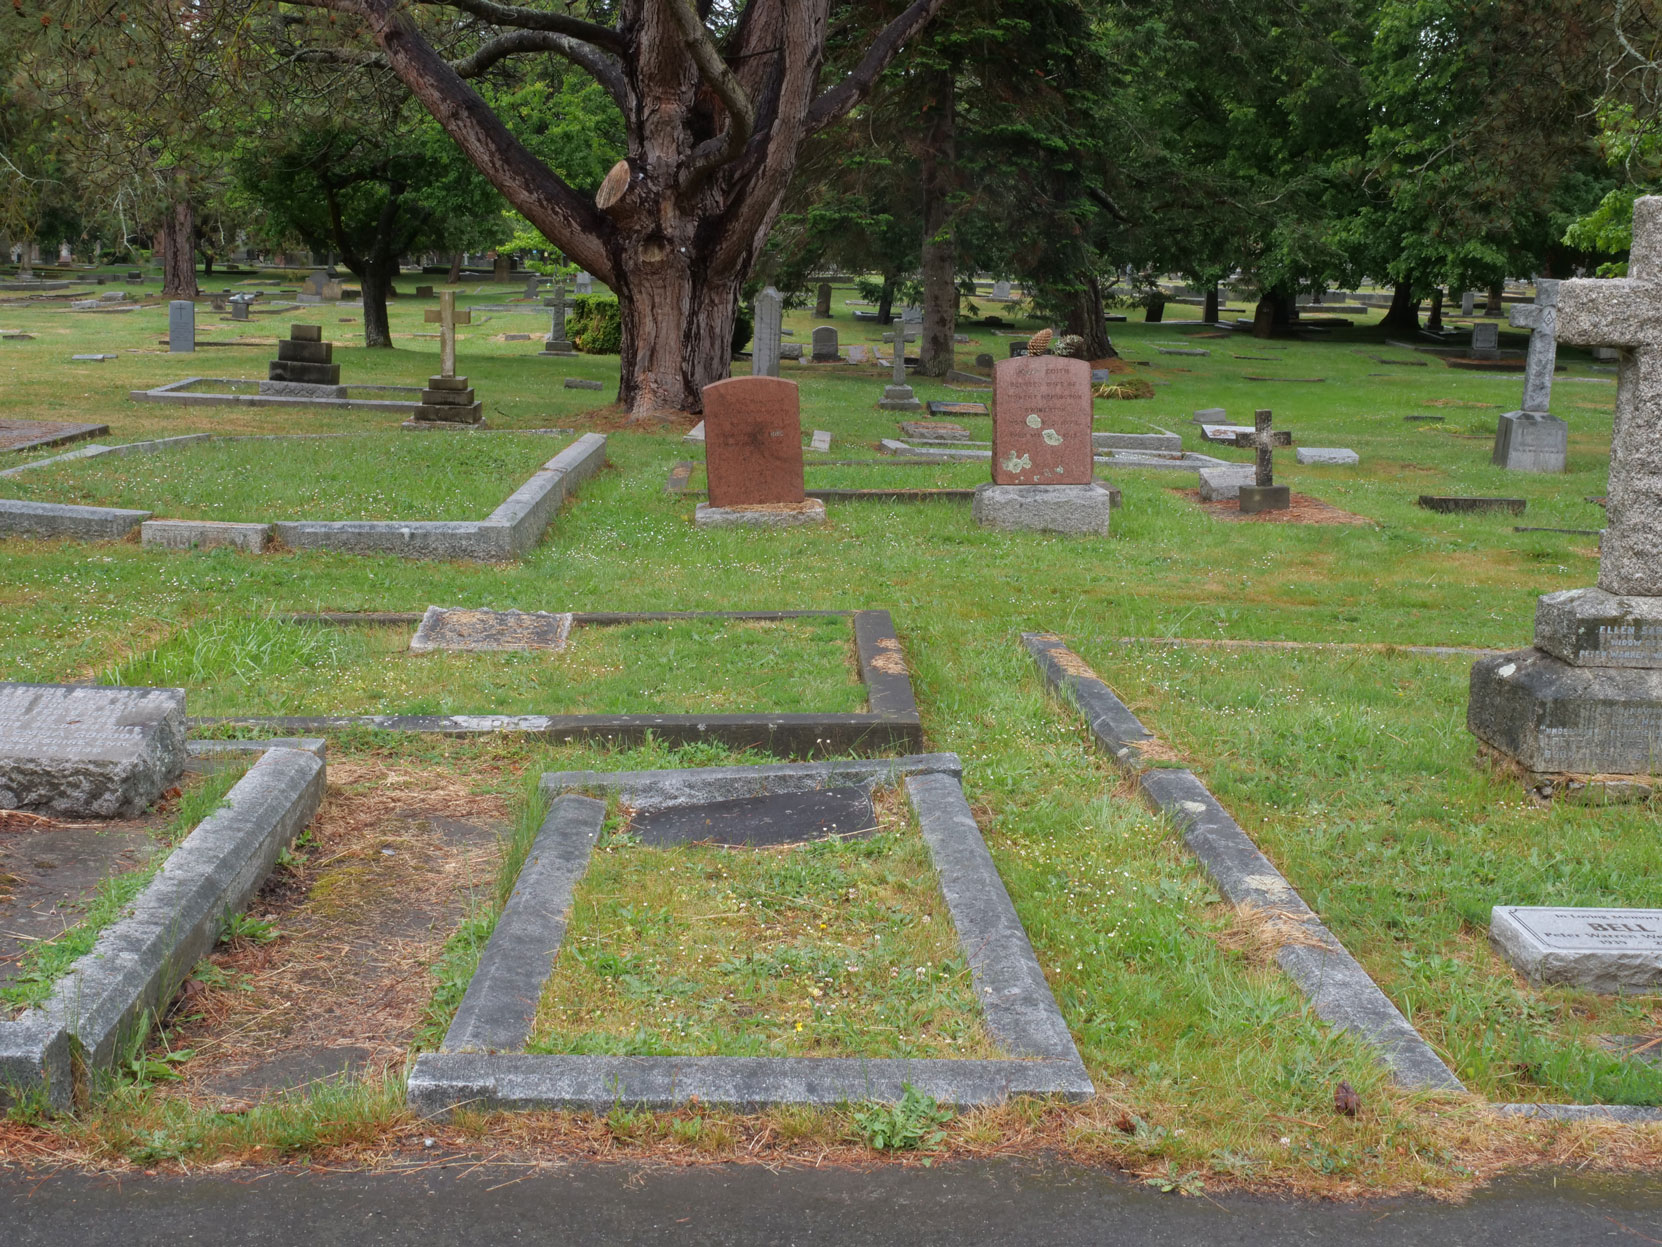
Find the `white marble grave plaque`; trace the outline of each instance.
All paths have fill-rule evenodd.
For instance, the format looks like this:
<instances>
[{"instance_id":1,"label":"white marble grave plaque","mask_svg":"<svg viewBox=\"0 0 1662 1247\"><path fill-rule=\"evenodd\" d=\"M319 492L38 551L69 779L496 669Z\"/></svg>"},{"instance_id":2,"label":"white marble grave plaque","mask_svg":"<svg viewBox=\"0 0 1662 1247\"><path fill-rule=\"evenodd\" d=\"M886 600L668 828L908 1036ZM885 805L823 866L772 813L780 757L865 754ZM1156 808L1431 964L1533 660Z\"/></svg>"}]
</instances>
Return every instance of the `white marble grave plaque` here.
<instances>
[{"instance_id":1,"label":"white marble grave plaque","mask_svg":"<svg viewBox=\"0 0 1662 1247\"><path fill-rule=\"evenodd\" d=\"M176 689L0 684L0 809L22 809L71 818L136 817L179 777L185 763L185 692Z\"/></svg>"},{"instance_id":2,"label":"white marble grave plaque","mask_svg":"<svg viewBox=\"0 0 1662 1247\"><path fill-rule=\"evenodd\" d=\"M1492 909L1490 939L1498 951L1526 978L1535 983L1563 983L1601 992L1651 991L1662 984L1662 910L1499 906Z\"/></svg>"}]
</instances>

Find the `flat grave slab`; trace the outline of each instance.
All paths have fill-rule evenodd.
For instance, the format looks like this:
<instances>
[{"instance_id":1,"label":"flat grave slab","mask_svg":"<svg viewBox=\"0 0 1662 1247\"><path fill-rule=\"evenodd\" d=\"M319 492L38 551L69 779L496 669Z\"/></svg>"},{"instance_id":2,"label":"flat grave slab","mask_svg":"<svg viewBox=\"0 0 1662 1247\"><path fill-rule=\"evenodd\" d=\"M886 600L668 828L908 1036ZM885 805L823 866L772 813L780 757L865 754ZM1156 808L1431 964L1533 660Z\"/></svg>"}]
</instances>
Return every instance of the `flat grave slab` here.
<instances>
[{"instance_id":1,"label":"flat grave slab","mask_svg":"<svg viewBox=\"0 0 1662 1247\"><path fill-rule=\"evenodd\" d=\"M869 787L844 786L806 792L774 794L663 808L639 813L631 820L630 831L643 845L664 846L694 843L727 846L783 846L823 839L863 837L877 830L877 820Z\"/></svg>"},{"instance_id":2,"label":"flat grave slab","mask_svg":"<svg viewBox=\"0 0 1662 1247\"><path fill-rule=\"evenodd\" d=\"M87 438L108 434L109 426L100 424L28 420L24 419L0 418L0 451L23 451L60 445Z\"/></svg>"},{"instance_id":3,"label":"flat grave slab","mask_svg":"<svg viewBox=\"0 0 1662 1247\"><path fill-rule=\"evenodd\" d=\"M556 652L564 650L568 642L573 620L572 613L502 611L429 606L408 647L413 654L440 651L481 652L538 650Z\"/></svg>"},{"instance_id":4,"label":"flat grave slab","mask_svg":"<svg viewBox=\"0 0 1662 1247\"><path fill-rule=\"evenodd\" d=\"M1493 497L1471 497L1420 495L1417 501L1420 507L1439 513L1450 514L1469 514L1502 511L1512 514L1523 514L1527 505L1526 499Z\"/></svg>"},{"instance_id":5,"label":"flat grave slab","mask_svg":"<svg viewBox=\"0 0 1662 1247\"><path fill-rule=\"evenodd\" d=\"M979 402L933 400L926 403L926 408L931 415L940 416L980 416L985 417L991 414L987 405Z\"/></svg>"},{"instance_id":6,"label":"flat grave slab","mask_svg":"<svg viewBox=\"0 0 1662 1247\"><path fill-rule=\"evenodd\" d=\"M971 432L960 425L943 421L900 421L899 428L904 437L914 440L929 440L958 442L971 440Z\"/></svg>"},{"instance_id":7,"label":"flat grave slab","mask_svg":"<svg viewBox=\"0 0 1662 1247\"><path fill-rule=\"evenodd\" d=\"M1662 910L1565 907L1527 907L1497 906L1492 909L1490 939L1496 950L1528 980L1534 984L1561 983L1607 994L1654 991L1662 982Z\"/></svg>"},{"instance_id":8,"label":"flat grave slab","mask_svg":"<svg viewBox=\"0 0 1662 1247\"><path fill-rule=\"evenodd\" d=\"M20 809L67 817L134 817L142 813L180 774L185 764L185 697L182 689L112 688L34 684L0 684L0 809Z\"/></svg>"},{"instance_id":9,"label":"flat grave slab","mask_svg":"<svg viewBox=\"0 0 1662 1247\"><path fill-rule=\"evenodd\" d=\"M1341 448L1324 448L1306 447L1296 450L1296 462L1302 465L1333 465L1346 466L1359 464L1359 455L1352 450Z\"/></svg>"}]
</instances>

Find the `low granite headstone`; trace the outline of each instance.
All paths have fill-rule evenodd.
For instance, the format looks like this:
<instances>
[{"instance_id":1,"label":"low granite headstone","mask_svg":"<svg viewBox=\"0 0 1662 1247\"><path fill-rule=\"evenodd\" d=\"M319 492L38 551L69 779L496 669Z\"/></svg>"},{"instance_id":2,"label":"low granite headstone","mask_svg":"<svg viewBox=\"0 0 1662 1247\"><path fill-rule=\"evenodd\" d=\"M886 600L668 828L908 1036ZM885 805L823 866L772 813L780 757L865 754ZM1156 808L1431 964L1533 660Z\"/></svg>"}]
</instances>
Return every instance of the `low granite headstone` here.
<instances>
[{"instance_id":1,"label":"low granite headstone","mask_svg":"<svg viewBox=\"0 0 1662 1247\"><path fill-rule=\"evenodd\" d=\"M1494 322L1485 322L1473 326L1471 342L1471 354L1474 359L1491 360L1499 358L1498 341L1498 325Z\"/></svg>"},{"instance_id":2,"label":"low granite headstone","mask_svg":"<svg viewBox=\"0 0 1662 1247\"><path fill-rule=\"evenodd\" d=\"M186 353L195 351L195 303L190 300L172 300L169 305L169 331L168 344L170 353Z\"/></svg>"},{"instance_id":3,"label":"low granite headstone","mask_svg":"<svg viewBox=\"0 0 1662 1247\"><path fill-rule=\"evenodd\" d=\"M178 689L16 684L0 684L0 809L21 809L67 818L135 817L143 813L181 774L186 758L185 693Z\"/></svg>"},{"instance_id":4,"label":"low granite headstone","mask_svg":"<svg viewBox=\"0 0 1662 1247\"><path fill-rule=\"evenodd\" d=\"M440 651L480 652L519 651L563 651L567 644L573 622L572 613L504 611L429 606L408 647L413 654Z\"/></svg>"},{"instance_id":5,"label":"low granite headstone","mask_svg":"<svg viewBox=\"0 0 1662 1247\"><path fill-rule=\"evenodd\" d=\"M815 328L812 333L811 345L813 362L838 362L840 358L838 332L834 326L824 325Z\"/></svg>"},{"instance_id":6,"label":"low granite headstone","mask_svg":"<svg viewBox=\"0 0 1662 1247\"><path fill-rule=\"evenodd\" d=\"M1495 906L1491 915L1490 939L1496 950L1528 980L1534 984L1562 983L1606 994L1654 992L1662 983L1662 910L1564 907L1529 907Z\"/></svg>"},{"instance_id":7,"label":"low granite headstone","mask_svg":"<svg viewBox=\"0 0 1662 1247\"><path fill-rule=\"evenodd\" d=\"M1359 464L1359 455L1352 450L1341 448L1324 448L1306 447L1297 449L1295 456L1297 462L1302 465L1326 465L1347 466Z\"/></svg>"}]
</instances>

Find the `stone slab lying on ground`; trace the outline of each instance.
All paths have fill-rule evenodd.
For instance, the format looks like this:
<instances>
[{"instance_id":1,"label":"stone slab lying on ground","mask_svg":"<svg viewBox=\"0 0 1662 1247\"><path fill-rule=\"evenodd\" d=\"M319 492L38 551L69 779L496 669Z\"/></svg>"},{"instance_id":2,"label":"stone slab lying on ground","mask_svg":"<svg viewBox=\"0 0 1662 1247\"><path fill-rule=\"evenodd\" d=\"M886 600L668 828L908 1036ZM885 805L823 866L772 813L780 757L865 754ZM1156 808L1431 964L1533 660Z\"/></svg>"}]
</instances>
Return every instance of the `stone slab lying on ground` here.
<instances>
[{"instance_id":1,"label":"stone slab lying on ground","mask_svg":"<svg viewBox=\"0 0 1662 1247\"><path fill-rule=\"evenodd\" d=\"M263 553L269 548L274 529L270 523L223 522L198 520L164 520L145 520L141 525L141 544L146 547L189 550L228 546L252 553Z\"/></svg>"},{"instance_id":2,"label":"stone slab lying on ground","mask_svg":"<svg viewBox=\"0 0 1662 1247\"><path fill-rule=\"evenodd\" d=\"M1101 432L1092 432L1092 443L1094 451L1134 450L1152 453L1183 453L1181 436L1174 434L1140 434Z\"/></svg>"},{"instance_id":3,"label":"stone slab lying on ground","mask_svg":"<svg viewBox=\"0 0 1662 1247\"><path fill-rule=\"evenodd\" d=\"M602 382L586 379L569 377L564 379L563 386L568 389L593 390L598 391L605 388Z\"/></svg>"},{"instance_id":4,"label":"stone slab lying on ground","mask_svg":"<svg viewBox=\"0 0 1662 1247\"><path fill-rule=\"evenodd\" d=\"M1565 984L1605 994L1639 994L1653 992L1662 984L1662 910L1494 906L1491 917L1490 940L1496 951L1533 984Z\"/></svg>"},{"instance_id":5,"label":"stone slab lying on ground","mask_svg":"<svg viewBox=\"0 0 1662 1247\"><path fill-rule=\"evenodd\" d=\"M417 653L444 651L480 652L493 651L563 651L567 645L573 621L572 613L501 611L429 606L409 644L410 652Z\"/></svg>"},{"instance_id":6,"label":"stone slab lying on ground","mask_svg":"<svg viewBox=\"0 0 1662 1247\"><path fill-rule=\"evenodd\" d=\"M1228 501L1238 501L1240 487L1254 485L1256 477L1255 468L1245 465L1232 465L1227 467L1201 468L1198 474L1200 499L1205 502Z\"/></svg>"},{"instance_id":7,"label":"stone slab lying on ground","mask_svg":"<svg viewBox=\"0 0 1662 1247\"><path fill-rule=\"evenodd\" d=\"M1332 465L1345 466L1359 464L1359 455L1350 449L1305 447L1297 449L1295 457L1298 464L1305 465Z\"/></svg>"},{"instance_id":8,"label":"stone slab lying on ground","mask_svg":"<svg viewBox=\"0 0 1662 1247\"><path fill-rule=\"evenodd\" d=\"M1528 505L1526 499L1493 497L1472 497L1421 495L1416 502L1422 508L1445 514L1462 514L1501 511L1513 514L1522 514Z\"/></svg>"},{"instance_id":9,"label":"stone slab lying on ground","mask_svg":"<svg viewBox=\"0 0 1662 1247\"><path fill-rule=\"evenodd\" d=\"M20 809L69 818L138 817L179 777L185 763L185 696L182 690L33 684L0 684L0 809Z\"/></svg>"},{"instance_id":10,"label":"stone slab lying on ground","mask_svg":"<svg viewBox=\"0 0 1662 1247\"><path fill-rule=\"evenodd\" d=\"M868 836L878 829L870 788L862 785L848 785L807 792L743 797L636 813L629 826L630 835L644 845L707 844L732 847L776 847L832 838L843 840Z\"/></svg>"},{"instance_id":11,"label":"stone slab lying on ground","mask_svg":"<svg viewBox=\"0 0 1662 1247\"><path fill-rule=\"evenodd\" d=\"M227 796L223 805L205 818L169 855L161 869L122 915L100 933L94 946L61 977L46 1001L13 1021L0 1021L0 1108L38 1094L53 1109L68 1110L76 1097L76 1081L91 1071L110 1068L142 1033L148 1019L165 1007L187 975L218 940L228 916L244 910L269 873L280 851L303 829L322 802L326 765L314 752L269 746Z\"/></svg>"}]
</instances>

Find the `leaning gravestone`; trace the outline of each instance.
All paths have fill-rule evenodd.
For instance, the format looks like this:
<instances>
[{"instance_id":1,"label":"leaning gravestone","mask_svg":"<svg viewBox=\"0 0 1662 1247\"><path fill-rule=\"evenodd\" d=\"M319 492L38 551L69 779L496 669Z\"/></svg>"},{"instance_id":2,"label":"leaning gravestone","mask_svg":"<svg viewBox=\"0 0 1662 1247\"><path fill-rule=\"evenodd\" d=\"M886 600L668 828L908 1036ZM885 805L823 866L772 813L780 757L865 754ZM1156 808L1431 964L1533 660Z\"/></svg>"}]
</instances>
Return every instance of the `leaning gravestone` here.
<instances>
[{"instance_id":1,"label":"leaning gravestone","mask_svg":"<svg viewBox=\"0 0 1662 1247\"><path fill-rule=\"evenodd\" d=\"M1492 456L1493 465L1512 470L1556 473L1565 471L1567 452L1567 424L1549 413L1552 382L1556 363L1557 281L1543 279L1537 283L1537 294L1533 304L1512 306L1509 318L1512 326L1530 328L1522 409L1501 415Z\"/></svg>"},{"instance_id":2,"label":"leaning gravestone","mask_svg":"<svg viewBox=\"0 0 1662 1247\"><path fill-rule=\"evenodd\" d=\"M1535 984L1563 983L1602 993L1647 993L1662 987L1662 910L1495 906L1491 915L1490 942L1526 979Z\"/></svg>"},{"instance_id":3,"label":"leaning gravestone","mask_svg":"<svg viewBox=\"0 0 1662 1247\"><path fill-rule=\"evenodd\" d=\"M169 303L169 353L193 352L195 348L195 303L190 300L174 300Z\"/></svg>"},{"instance_id":4,"label":"leaning gravestone","mask_svg":"<svg viewBox=\"0 0 1662 1247\"><path fill-rule=\"evenodd\" d=\"M179 777L186 759L185 693L177 689L0 684L0 809L21 809L67 818L137 817Z\"/></svg>"},{"instance_id":5,"label":"leaning gravestone","mask_svg":"<svg viewBox=\"0 0 1662 1247\"><path fill-rule=\"evenodd\" d=\"M1662 197L1643 197L1635 203L1633 242L1627 279L1566 279L1558 288L1557 333L1564 343L1621 347L1607 505L1608 527L1603 533L1597 587L1549 593L1538 600L1534 648L1483 658L1473 665L1467 725L1476 736L1534 773L1589 775L1652 775L1662 773L1662 342Z\"/></svg>"},{"instance_id":6,"label":"leaning gravestone","mask_svg":"<svg viewBox=\"0 0 1662 1247\"><path fill-rule=\"evenodd\" d=\"M992 482L977 487L971 512L982 526L1011 530L1107 534L1111 507L1111 493L1093 480L1092 413L1089 366L1085 361L1055 356L1033 356L999 362L994 372Z\"/></svg>"},{"instance_id":7,"label":"leaning gravestone","mask_svg":"<svg viewBox=\"0 0 1662 1247\"><path fill-rule=\"evenodd\" d=\"M770 285L758 295L755 302L754 323L754 347L752 357L752 376L778 378L782 340L782 295Z\"/></svg>"},{"instance_id":8,"label":"leaning gravestone","mask_svg":"<svg viewBox=\"0 0 1662 1247\"><path fill-rule=\"evenodd\" d=\"M794 382L774 377L750 376L719 381L703 389L708 502L697 505L695 521L699 527L783 527L824 522L825 509L822 501L806 499L798 387Z\"/></svg>"}]
</instances>

